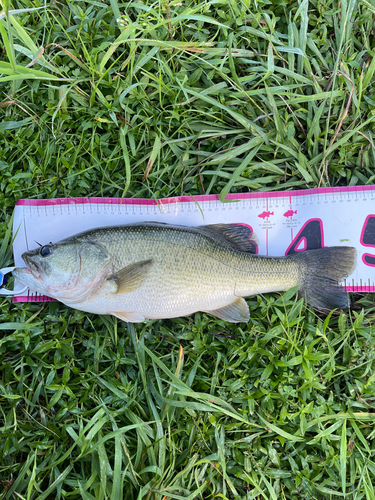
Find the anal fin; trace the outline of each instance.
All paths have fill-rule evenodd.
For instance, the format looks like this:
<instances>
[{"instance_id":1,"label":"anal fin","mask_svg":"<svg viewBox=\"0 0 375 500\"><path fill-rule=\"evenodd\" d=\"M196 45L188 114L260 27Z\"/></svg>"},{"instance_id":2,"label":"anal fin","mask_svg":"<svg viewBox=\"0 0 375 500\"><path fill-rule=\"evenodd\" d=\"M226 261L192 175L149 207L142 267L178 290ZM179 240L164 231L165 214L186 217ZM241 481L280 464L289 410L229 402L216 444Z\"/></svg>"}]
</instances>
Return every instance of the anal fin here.
<instances>
[{"instance_id":1,"label":"anal fin","mask_svg":"<svg viewBox=\"0 0 375 500\"><path fill-rule=\"evenodd\" d=\"M111 312L112 315L115 316L121 320L126 322L133 323L137 323L142 322L146 319L145 318L142 314L135 312Z\"/></svg>"},{"instance_id":2,"label":"anal fin","mask_svg":"<svg viewBox=\"0 0 375 500\"><path fill-rule=\"evenodd\" d=\"M248 322L250 318L250 314L248 306L246 302L243 298L239 298L235 300L235 301L228 305L218 309L210 311L203 311L228 322L235 323Z\"/></svg>"}]
</instances>

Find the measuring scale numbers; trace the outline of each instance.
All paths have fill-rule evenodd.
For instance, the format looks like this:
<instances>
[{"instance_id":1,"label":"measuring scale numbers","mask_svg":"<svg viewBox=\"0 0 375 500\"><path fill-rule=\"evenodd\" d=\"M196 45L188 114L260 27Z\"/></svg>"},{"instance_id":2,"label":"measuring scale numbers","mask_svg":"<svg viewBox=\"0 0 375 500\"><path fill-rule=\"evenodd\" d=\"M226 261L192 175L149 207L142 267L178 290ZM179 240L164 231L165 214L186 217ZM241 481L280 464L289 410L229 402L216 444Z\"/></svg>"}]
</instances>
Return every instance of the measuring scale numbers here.
<instances>
[{"instance_id":1,"label":"measuring scale numbers","mask_svg":"<svg viewBox=\"0 0 375 500\"><path fill-rule=\"evenodd\" d=\"M323 224L321 219L309 219L302 227L290 245L285 253L287 255L295 254L301 251L314 249L324 247L324 239ZM362 261L366 266L375 267L375 214L371 214L366 217L362 229L360 239L360 244L365 247L370 247L374 248L373 254L368 253L362 254Z\"/></svg>"},{"instance_id":2,"label":"measuring scale numbers","mask_svg":"<svg viewBox=\"0 0 375 500\"><path fill-rule=\"evenodd\" d=\"M15 208L13 230L16 235L13 246L15 266L24 265L21 255L25 251L35 248L35 240L44 245L92 228L151 221L190 226L223 223L243 224L251 227L257 239L257 253L261 255L282 256L327 246L351 246L356 248L358 256L356 271L343 283L347 291L375 292L375 215L374 210L375 186L323 188L295 191L229 194L226 199L235 203L221 203L217 195L185 196L158 200L146 199L87 198L38 200L19 200ZM38 295L31 290L26 293L20 294L13 300L18 301L52 300ZM15 289L21 288L21 283L15 283ZM43 215L43 225L39 222Z\"/></svg>"}]
</instances>

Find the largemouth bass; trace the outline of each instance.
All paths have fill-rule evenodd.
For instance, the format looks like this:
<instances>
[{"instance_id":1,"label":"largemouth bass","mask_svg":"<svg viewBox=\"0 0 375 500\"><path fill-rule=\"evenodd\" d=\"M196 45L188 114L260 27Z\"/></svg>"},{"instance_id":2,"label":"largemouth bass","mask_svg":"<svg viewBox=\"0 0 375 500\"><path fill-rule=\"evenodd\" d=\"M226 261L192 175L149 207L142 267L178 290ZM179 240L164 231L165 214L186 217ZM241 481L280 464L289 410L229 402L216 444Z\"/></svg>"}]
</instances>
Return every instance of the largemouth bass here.
<instances>
[{"instance_id":1,"label":"largemouth bass","mask_svg":"<svg viewBox=\"0 0 375 500\"><path fill-rule=\"evenodd\" d=\"M349 306L349 297L338 283L354 271L356 263L356 249L349 247L330 247L307 251L285 257L270 257L255 255L255 246L249 226L230 224L222 224L194 227L178 226L160 223L135 223L122 226L99 228L83 232L65 239L55 244L51 243L21 255L27 267L16 268L13 273L21 282L40 293L56 299L69 306L86 312L113 315L127 322L140 322L146 319L157 319L179 317L202 311L233 323L249 321L249 309L243 297L266 292L284 291L299 285L299 295L306 298L307 302L319 309L331 310L335 308L344 309Z\"/></svg>"}]
</instances>

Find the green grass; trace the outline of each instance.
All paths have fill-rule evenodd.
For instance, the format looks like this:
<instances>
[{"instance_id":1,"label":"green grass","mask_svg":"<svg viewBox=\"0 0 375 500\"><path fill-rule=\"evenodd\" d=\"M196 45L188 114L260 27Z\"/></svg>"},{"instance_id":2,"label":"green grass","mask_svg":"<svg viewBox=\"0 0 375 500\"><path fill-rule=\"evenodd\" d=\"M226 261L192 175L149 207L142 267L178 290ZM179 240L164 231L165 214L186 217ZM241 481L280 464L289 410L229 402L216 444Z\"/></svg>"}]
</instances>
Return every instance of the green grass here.
<instances>
[{"instance_id":1,"label":"green grass","mask_svg":"<svg viewBox=\"0 0 375 500\"><path fill-rule=\"evenodd\" d=\"M361 185L375 183L374 153L375 97L375 41L373 29L375 6L372 0L334 1L242 0L136 2L98 1L45 2L24 0L12 2L10 16L0 15L0 208L0 266L11 265L9 222L17 199L77 196L116 196L157 198L183 194L219 193L222 202L229 192L283 190L332 185ZM375 500L375 369L374 305L372 295L355 296L351 313L321 318L288 293L253 297L248 300L252 317L248 325L231 325L201 313L187 318L128 325L112 317L91 316L55 303L14 305L8 297L0 300L0 499L226 499L267 500L332 499Z\"/></svg>"}]
</instances>

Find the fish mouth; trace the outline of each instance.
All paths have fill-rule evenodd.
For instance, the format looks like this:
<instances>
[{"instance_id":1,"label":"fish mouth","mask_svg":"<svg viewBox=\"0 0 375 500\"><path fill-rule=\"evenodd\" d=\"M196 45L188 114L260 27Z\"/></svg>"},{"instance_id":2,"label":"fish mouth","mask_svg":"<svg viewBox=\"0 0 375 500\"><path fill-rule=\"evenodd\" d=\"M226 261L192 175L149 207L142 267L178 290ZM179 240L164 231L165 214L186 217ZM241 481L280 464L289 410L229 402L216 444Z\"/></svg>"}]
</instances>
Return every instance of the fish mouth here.
<instances>
[{"instance_id":1,"label":"fish mouth","mask_svg":"<svg viewBox=\"0 0 375 500\"><path fill-rule=\"evenodd\" d=\"M41 279L41 274L39 269L37 265L30 258L27 254L28 253L24 253L23 255L22 253L22 258L27 266L24 271L28 274L30 274L36 279Z\"/></svg>"}]
</instances>

